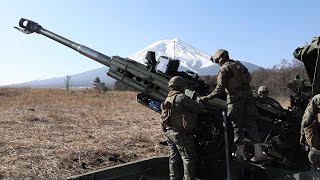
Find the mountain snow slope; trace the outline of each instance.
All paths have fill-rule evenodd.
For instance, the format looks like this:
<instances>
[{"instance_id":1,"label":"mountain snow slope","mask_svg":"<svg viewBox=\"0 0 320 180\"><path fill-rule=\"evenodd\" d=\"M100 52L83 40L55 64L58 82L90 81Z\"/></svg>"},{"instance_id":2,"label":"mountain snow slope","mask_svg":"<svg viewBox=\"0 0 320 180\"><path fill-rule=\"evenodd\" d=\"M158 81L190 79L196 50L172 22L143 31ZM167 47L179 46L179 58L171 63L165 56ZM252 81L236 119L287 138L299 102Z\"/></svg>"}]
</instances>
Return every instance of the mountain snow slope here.
<instances>
[{"instance_id":1,"label":"mountain snow slope","mask_svg":"<svg viewBox=\"0 0 320 180\"><path fill-rule=\"evenodd\" d=\"M142 50L131 56L128 57L141 63L146 63L145 57L148 51L152 51L156 52L156 60L161 56L167 56L175 59L180 60L180 64L179 71L183 71L188 70L198 73L200 75L213 75L217 74L220 68L219 64L215 64L210 61L210 55L209 55L177 38L172 39L168 39L160 40L150 45ZM253 71L262 67L247 62L241 61L248 69L249 71Z\"/></svg>"}]
</instances>

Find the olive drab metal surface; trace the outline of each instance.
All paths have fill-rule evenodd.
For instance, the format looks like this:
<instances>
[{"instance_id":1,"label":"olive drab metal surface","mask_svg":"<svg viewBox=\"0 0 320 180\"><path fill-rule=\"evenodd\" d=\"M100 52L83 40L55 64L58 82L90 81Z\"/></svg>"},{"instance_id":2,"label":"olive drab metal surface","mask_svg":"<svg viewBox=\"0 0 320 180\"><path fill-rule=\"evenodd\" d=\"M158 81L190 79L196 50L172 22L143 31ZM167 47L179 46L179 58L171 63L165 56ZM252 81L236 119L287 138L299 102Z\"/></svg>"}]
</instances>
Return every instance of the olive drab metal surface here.
<instances>
[{"instance_id":1,"label":"olive drab metal surface","mask_svg":"<svg viewBox=\"0 0 320 180\"><path fill-rule=\"evenodd\" d=\"M320 36L318 37L313 37L311 43L308 43L303 46L297 48L293 53L294 57L304 63L306 70L312 85L312 96L313 96L320 93L320 71L319 73L320 68L319 59L320 59L319 54L320 56Z\"/></svg>"}]
</instances>

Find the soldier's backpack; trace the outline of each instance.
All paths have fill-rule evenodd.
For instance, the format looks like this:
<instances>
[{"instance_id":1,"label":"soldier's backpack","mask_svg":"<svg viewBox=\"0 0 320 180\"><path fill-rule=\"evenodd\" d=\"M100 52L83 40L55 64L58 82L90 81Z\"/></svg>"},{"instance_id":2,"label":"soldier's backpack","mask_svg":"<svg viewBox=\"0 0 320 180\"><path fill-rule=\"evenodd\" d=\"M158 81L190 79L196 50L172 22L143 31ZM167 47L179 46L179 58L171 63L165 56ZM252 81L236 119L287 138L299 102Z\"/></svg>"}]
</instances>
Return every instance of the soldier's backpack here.
<instances>
[{"instance_id":1,"label":"soldier's backpack","mask_svg":"<svg viewBox=\"0 0 320 180\"><path fill-rule=\"evenodd\" d=\"M250 74L248 70L243 64L238 61L235 61L231 66L233 72L235 77L240 78L238 79L241 84L250 84L251 80L252 79Z\"/></svg>"},{"instance_id":2,"label":"soldier's backpack","mask_svg":"<svg viewBox=\"0 0 320 180\"><path fill-rule=\"evenodd\" d=\"M247 68L242 64L238 61L229 61L231 62L226 62L226 68L227 66L231 68L233 75L228 81L228 87L226 90L227 94L232 94L236 92L240 89L244 87L248 87L248 85L250 85L251 80L251 76Z\"/></svg>"},{"instance_id":3,"label":"soldier's backpack","mask_svg":"<svg viewBox=\"0 0 320 180\"><path fill-rule=\"evenodd\" d=\"M166 126L167 128L170 121L171 121L173 112L174 110L174 102L176 95L172 95L174 96L167 97L163 103L161 105L161 125L163 132L166 132Z\"/></svg>"}]
</instances>

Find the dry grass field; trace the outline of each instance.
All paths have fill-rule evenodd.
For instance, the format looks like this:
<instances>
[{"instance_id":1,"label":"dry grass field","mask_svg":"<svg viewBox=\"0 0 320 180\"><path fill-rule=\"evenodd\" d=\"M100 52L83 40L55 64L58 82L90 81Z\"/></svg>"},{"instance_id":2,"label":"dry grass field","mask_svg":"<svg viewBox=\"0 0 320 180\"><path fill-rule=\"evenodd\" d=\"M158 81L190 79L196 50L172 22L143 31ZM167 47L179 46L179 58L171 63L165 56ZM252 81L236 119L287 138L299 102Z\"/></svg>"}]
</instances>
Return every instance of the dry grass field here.
<instances>
[{"instance_id":1,"label":"dry grass field","mask_svg":"<svg viewBox=\"0 0 320 180\"><path fill-rule=\"evenodd\" d=\"M136 92L107 92L103 94L99 94L92 90L78 90L68 91L60 89L41 89L5 88L0 90L0 179L65 179L70 176L143 158L162 155L167 155L167 148L158 144L164 138L159 126L159 114L135 102ZM284 98L277 99L286 109L288 105L288 100Z\"/></svg>"},{"instance_id":2,"label":"dry grass field","mask_svg":"<svg viewBox=\"0 0 320 180\"><path fill-rule=\"evenodd\" d=\"M89 90L78 90L70 91L55 89L32 89L6 88L0 90L0 179L65 179L70 176L110 166L143 158L162 155L167 155L167 148L158 144L163 138L159 122L159 114L135 102L135 92L107 92L101 95Z\"/></svg>"}]
</instances>

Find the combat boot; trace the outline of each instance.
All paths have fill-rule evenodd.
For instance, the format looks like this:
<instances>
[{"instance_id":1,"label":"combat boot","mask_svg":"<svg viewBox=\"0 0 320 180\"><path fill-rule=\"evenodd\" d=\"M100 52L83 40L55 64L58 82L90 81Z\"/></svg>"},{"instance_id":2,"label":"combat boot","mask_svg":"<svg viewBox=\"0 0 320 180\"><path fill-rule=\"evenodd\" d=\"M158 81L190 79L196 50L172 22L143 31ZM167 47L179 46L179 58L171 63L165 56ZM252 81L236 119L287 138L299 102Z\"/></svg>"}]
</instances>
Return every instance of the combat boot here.
<instances>
[{"instance_id":1,"label":"combat boot","mask_svg":"<svg viewBox=\"0 0 320 180\"><path fill-rule=\"evenodd\" d=\"M262 148L260 143L256 143L258 144L254 144L254 156L255 157L251 158L251 161L255 162L259 162L264 161L267 159L267 156L265 152L263 152Z\"/></svg>"},{"instance_id":2,"label":"combat boot","mask_svg":"<svg viewBox=\"0 0 320 180\"><path fill-rule=\"evenodd\" d=\"M244 152L244 145L237 145L237 148L234 156L235 160L239 162L246 161L247 159Z\"/></svg>"}]
</instances>

